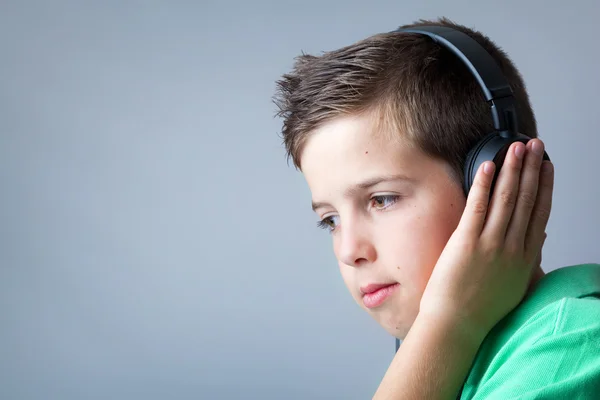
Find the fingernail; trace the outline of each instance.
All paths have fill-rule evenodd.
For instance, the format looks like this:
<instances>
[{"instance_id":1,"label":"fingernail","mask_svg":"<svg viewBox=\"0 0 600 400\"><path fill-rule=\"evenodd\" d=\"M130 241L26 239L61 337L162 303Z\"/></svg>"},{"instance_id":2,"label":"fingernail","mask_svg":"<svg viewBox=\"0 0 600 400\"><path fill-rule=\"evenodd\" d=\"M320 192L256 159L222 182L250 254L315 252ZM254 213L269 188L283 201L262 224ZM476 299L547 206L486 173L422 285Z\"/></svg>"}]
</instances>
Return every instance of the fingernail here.
<instances>
[{"instance_id":1,"label":"fingernail","mask_svg":"<svg viewBox=\"0 0 600 400\"><path fill-rule=\"evenodd\" d=\"M544 161L542 167L543 173L548 174L550 174L553 170L553 166L551 162L549 161Z\"/></svg>"},{"instance_id":2,"label":"fingernail","mask_svg":"<svg viewBox=\"0 0 600 400\"><path fill-rule=\"evenodd\" d=\"M522 159L524 154L525 148L525 146L520 144L518 144L516 145L514 151L517 158Z\"/></svg>"},{"instance_id":3,"label":"fingernail","mask_svg":"<svg viewBox=\"0 0 600 400\"><path fill-rule=\"evenodd\" d=\"M539 156L543 154L543 146L541 142L539 141L534 141L536 142L532 143L532 149L535 154Z\"/></svg>"},{"instance_id":4,"label":"fingernail","mask_svg":"<svg viewBox=\"0 0 600 400\"><path fill-rule=\"evenodd\" d=\"M486 162L484 166L484 173L488 174L489 176L493 171L493 163L491 162Z\"/></svg>"}]
</instances>

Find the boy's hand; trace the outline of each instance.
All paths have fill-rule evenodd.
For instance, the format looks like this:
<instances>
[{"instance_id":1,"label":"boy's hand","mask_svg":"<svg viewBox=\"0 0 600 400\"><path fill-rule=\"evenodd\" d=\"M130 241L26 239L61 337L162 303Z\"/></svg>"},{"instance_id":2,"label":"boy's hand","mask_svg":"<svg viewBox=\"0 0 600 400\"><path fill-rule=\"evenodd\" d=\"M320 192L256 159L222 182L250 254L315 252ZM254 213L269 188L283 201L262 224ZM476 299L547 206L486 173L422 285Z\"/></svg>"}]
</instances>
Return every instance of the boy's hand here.
<instances>
[{"instance_id":1,"label":"boy's hand","mask_svg":"<svg viewBox=\"0 0 600 400\"><path fill-rule=\"evenodd\" d=\"M525 295L545 238L545 231L551 210L554 179L552 164L545 160L542 169L543 143L538 139L532 139L526 145L522 143L513 143L498 177L490 204L488 200L495 168L493 162L482 164L468 197L466 207L459 225L447 244L436 265L421 300L420 315L460 325L469 335L474 334L476 339L483 339L496 323L518 305ZM492 168L486 173L483 168L487 166Z\"/></svg>"}]
</instances>

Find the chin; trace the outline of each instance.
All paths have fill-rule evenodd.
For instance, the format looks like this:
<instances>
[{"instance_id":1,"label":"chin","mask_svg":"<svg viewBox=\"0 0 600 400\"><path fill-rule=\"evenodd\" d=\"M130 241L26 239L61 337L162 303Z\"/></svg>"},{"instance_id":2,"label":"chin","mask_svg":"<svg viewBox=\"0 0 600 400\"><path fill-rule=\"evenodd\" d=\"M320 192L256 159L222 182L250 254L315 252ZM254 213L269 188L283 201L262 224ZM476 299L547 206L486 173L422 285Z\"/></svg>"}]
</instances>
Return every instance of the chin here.
<instances>
[{"instance_id":1,"label":"chin","mask_svg":"<svg viewBox=\"0 0 600 400\"><path fill-rule=\"evenodd\" d=\"M391 313L389 309L389 311L385 313L374 313L370 312L371 315L382 328L389 334L393 337L402 340L406 337L414 320L407 320L407 318L402 318L396 313Z\"/></svg>"},{"instance_id":2,"label":"chin","mask_svg":"<svg viewBox=\"0 0 600 400\"><path fill-rule=\"evenodd\" d=\"M406 327L401 326L397 327L393 326L388 327L384 326L384 328L391 336L400 340L404 340L407 335L409 331L410 327L404 328Z\"/></svg>"}]
</instances>

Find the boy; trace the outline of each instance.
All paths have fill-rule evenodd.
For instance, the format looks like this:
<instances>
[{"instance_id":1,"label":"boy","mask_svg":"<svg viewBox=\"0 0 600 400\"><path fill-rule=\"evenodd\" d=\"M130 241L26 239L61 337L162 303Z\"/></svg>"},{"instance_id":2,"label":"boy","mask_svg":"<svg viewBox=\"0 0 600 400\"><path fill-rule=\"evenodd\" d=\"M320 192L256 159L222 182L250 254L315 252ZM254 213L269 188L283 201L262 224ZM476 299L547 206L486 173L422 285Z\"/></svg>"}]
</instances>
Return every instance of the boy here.
<instances>
[{"instance_id":1,"label":"boy","mask_svg":"<svg viewBox=\"0 0 600 400\"><path fill-rule=\"evenodd\" d=\"M424 35L393 32L377 35L319 57L307 55L299 57L293 71L279 80L276 102L284 119L283 135L287 153L307 179L320 227L330 230L342 277L354 299L390 334L403 341L374 398L379 399L514 399L600 398L600 264L571 266L544 275L539 262L550 210L553 185L553 164L542 159L544 144L538 139L536 122L522 78L510 59L484 35L445 19L403 26L439 25L461 30L477 40L496 60L512 88L516 99L520 132L534 139L511 146L489 199L496 166L491 161L481 166L467 197L462 190L464 161L470 148L493 128L490 110L475 79L459 59Z\"/></svg>"}]
</instances>

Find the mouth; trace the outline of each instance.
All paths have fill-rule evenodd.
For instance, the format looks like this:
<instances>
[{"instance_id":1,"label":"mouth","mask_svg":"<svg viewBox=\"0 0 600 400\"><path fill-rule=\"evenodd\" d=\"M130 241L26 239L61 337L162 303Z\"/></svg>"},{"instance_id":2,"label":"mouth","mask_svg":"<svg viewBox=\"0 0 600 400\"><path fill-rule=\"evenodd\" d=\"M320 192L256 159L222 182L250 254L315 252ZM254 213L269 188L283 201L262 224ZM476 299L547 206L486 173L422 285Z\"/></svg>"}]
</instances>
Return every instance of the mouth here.
<instances>
[{"instance_id":1,"label":"mouth","mask_svg":"<svg viewBox=\"0 0 600 400\"><path fill-rule=\"evenodd\" d=\"M371 284L360 288L360 290L363 295L363 304L368 308L374 308L379 306L385 302L395 291L400 286L399 283L389 283L387 284Z\"/></svg>"}]
</instances>

